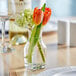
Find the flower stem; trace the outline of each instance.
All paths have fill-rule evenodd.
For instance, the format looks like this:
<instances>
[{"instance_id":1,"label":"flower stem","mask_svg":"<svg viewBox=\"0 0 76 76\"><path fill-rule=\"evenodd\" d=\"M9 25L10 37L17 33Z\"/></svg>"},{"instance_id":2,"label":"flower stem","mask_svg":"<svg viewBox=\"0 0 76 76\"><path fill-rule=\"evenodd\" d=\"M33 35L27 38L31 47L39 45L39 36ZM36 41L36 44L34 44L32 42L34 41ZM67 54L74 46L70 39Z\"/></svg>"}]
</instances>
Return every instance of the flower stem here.
<instances>
[{"instance_id":1,"label":"flower stem","mask_svg":"<svg viewBox=\"0 0 76 76\"><path fill-rule=\"evenodd\" d=\"M45 62L45 57L41 46L39 40L37 44L37 45L39 49L39 51L41 55L43 62Z\"/></svg>"},{"instance_id":2,"label":"flower stem","mask_svg":"<svg viewBox=\"0 0 76 76\"><path fill-rule=\"evenodd\" d=\"M32 63L32 56L33 50L35 46L38 41L40 34L41 28L41 24L43 23L39 24L39 25L34 27L32 31L32 33L30 39L30 45L28 51L28 63Z\"/></svg>"}]
</instances>

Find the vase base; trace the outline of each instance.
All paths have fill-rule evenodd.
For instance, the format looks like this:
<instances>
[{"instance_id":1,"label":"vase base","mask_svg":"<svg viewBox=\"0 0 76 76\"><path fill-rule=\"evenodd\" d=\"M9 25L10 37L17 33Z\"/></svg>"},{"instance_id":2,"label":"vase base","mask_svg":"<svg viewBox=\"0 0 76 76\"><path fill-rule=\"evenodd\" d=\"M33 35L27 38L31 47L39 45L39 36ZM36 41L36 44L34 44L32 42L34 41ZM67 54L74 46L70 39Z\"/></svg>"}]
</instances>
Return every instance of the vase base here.
<instances>
[{"instance_id":1,"label":"vase base","mask_svg":"<svg viewBox=\"0 0 76 76\"><path fill-rule=\"evenodd\" d=\"M45 64L29 64L25 63L25 68L28 70L32 70L33 71L41 69L44 69L45 68Z\"/></svg>"}]
</instances>

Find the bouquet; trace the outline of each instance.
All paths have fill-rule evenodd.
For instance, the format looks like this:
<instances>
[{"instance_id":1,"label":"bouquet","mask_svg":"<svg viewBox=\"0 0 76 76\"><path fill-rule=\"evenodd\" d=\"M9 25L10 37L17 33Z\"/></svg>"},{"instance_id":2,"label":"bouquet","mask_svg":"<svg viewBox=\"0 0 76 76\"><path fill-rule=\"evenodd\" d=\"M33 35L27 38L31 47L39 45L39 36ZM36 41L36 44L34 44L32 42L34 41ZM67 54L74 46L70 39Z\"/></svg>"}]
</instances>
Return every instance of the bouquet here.
<instances>
[{"instance_id":1,"label":"bouquet","mask_svg":"<svg viewBox=\"0 0 76 76\"><path fill-rule=\"evenodd\" d=\"M40 35L40 33L42 29L42 26L43 28L45 24L46 25L50 18L51 14L51 9L46 7L46 4L44 4L42 8L39 9L37 6L34 10L34 11L26 9L26 11L25 9L23 13L21 13L20 18L19 16L16 20L16 23L19 24L20 27L30 27L31 29L31 35L29 40L30 46L29 44L28 52L26 56L28 63L32 63L32 57L34 49L34 48L36 45L37 44L41 57L44 63L45 63L45 57L41 46L39 41Z\"/></svg>"}]
</instances>

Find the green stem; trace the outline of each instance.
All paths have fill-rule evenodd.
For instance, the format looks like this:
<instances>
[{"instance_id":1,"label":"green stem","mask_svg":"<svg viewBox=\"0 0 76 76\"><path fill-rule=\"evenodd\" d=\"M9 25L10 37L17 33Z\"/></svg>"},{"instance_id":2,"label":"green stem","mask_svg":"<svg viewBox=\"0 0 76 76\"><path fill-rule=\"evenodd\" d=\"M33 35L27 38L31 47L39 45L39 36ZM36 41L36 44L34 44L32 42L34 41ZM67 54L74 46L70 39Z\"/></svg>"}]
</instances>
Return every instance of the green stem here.
<instances>
[{"instance_id":1,"label":"green stem","mask_svg":"<svg viewBox=\"0 0 76 76\"><path fill-rule=\"evenodd\" d=\"M32 29L32 33L30 39L30 43L28 51L28 63L32 63L32 56L34 44L34 34L35 36L37 26L34 26L33 31Z\"/></svg>"},{"instance_id":2,"label":"green stem","mask_svg":"<svg viewBox=\"0 0 76 76\"><path fill-rule=\"evenodd\" d=\"M28 58L28 63L32 63L32 56L33 48L31 48L29 49Z\"/></svg>"},{"instance_id":3,"label":"green stem","mask_svg":"<svg viewBox=\"0 0 76 76\"><path fill-rule=\"evenodd\" d=\"M32 33L30 39L30 45L28 51L28 63L32 63L32 56L33 50L35 46L38 41L40 34L41 29L41 25L42 23L39 25L34 27L32 31Z\"/></svg>"},{"instance_id":4,"label":"green stem","mask_svg":"<svg viewBox=\"0 0 76 76\"><path fill-rule=\"evenodd\" d=\"M37 44L37 45L39 49L39 51L41 55L43 62L45 62L45 57L41 46L39 40Z\"/></svg>"}]
</instances>

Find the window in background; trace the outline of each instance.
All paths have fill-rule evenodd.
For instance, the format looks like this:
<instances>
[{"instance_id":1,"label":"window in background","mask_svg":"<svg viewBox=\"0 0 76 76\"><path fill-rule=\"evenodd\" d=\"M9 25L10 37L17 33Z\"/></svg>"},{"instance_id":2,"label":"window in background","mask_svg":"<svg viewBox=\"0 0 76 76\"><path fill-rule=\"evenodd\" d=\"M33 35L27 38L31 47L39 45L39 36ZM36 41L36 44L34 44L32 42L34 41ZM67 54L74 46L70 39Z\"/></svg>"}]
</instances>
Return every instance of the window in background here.
<instances>
[{"instance_id":1,"label":"window in background","mask_svg":"<svg viewBox=\"0 0 76 76\"><path fill-rule=\"evenodd\" d=\"M74 0L47 0L47 2L46 2L48 7L51 7L52 11L52 16L55 17L66 17L70 16L71 11L69 10L71 10L71 6L72 2L70 1L76 1Z\"/></svg>"},{"instance_id":2,"label":"window in background","mask_svg":"<svg viewBox=\"0 0 76 76\"><path fill-rule=\"evenodd\" d=\"M40 1L42 1L46 2L47 6L51 8L52 10L52 16L55 17L63 17L76 16L76 10L75 12L76 8L76 0L32 0L32 7L33 9L38 6L40 6Z\"/></svg>"},{"instance_id":3,"label":"window in background","mask_svg":"<svg viewBox=\"0 0 76 76\"><path fill-rule=\"evenodd\" d=\"M59 18L65 17L76 16L76 0L47 0L46 2L48 7L51 7L52 11L52 16L55 17L61 17Z\"/></svg>"}]
</instances>

